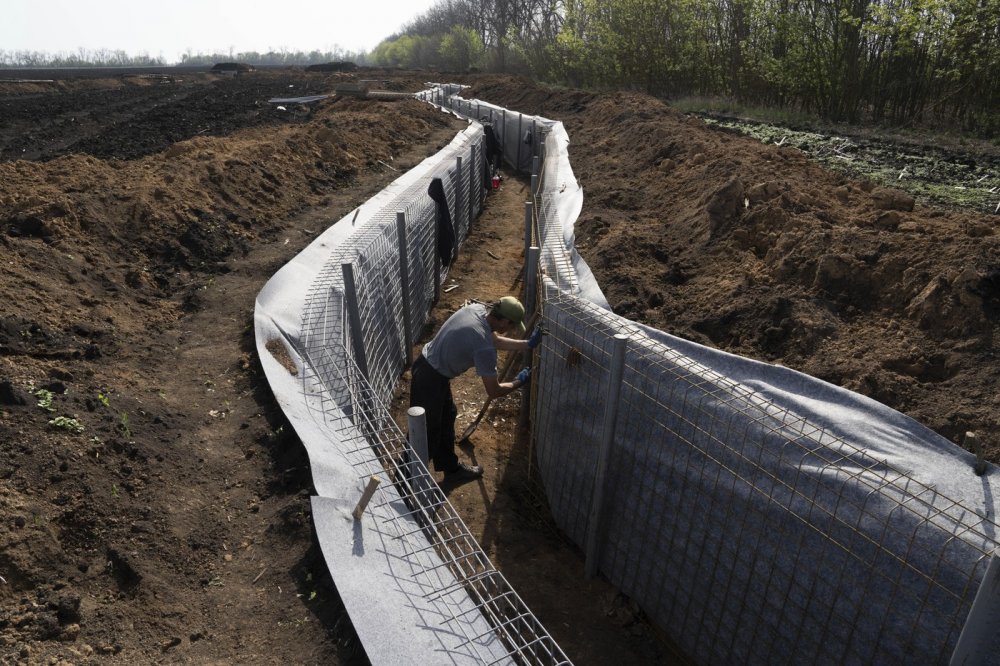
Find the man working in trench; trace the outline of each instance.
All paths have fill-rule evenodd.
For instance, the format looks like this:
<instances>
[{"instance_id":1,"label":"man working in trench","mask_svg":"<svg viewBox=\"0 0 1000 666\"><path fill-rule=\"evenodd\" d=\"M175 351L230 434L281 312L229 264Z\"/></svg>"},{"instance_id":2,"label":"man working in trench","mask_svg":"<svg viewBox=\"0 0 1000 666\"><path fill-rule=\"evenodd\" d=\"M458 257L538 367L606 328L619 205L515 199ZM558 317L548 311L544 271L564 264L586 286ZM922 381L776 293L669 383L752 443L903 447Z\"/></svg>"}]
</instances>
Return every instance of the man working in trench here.
<instances>
[{"instance_id":1,"label":"man working in trench","mask_svg":"<svg viewBox=\"0 0 1000 666\"><path fill-rule=\"evenodd\" d=\"M459 462L455 450L455 424L458 412L452 396L450 380L473 367L482 381L488 397L496 399L522 387L530 381L530 368L524 368L512 382L501 382L497 372L497 351L523 351L535 348L541 342L542 330L537 327L528 339L512 339L503 334L514 331L524 334L524 307L515 297L506 296L489 306L475 302L465 305L448 318L433 338L423 348L411 371L410 405L425 408L426 425L429 454L436 470L444 472L444 482L458 483L481 478L482 467Z\"/></svg>"}]
</instances>

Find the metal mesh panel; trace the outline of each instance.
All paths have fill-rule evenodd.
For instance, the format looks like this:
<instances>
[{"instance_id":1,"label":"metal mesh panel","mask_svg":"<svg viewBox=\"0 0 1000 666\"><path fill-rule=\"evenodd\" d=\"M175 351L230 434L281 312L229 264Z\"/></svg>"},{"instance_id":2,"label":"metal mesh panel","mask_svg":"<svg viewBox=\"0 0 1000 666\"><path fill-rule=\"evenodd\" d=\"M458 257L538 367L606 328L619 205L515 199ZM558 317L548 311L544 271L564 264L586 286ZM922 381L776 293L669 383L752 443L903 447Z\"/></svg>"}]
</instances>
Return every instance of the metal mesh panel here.
<instances>
[{"instance_id":1,"label":"metal mesh panel","mask_svg":"<svg viewBox=\"0 0 1000 666\"><path fill-rule=\"evenodd\" d=\"M404 366L409 346L416 342L445 274L438 253L438 219L436 205L427 193L430 178L417 182L364 218L347 241L333 249L308 294L303 315L299 351L305 365L301 381L307 404L316 411L316 419L326 425L338 450L359 473L359 480L377 473L386 474L392 483L379 489L369 509L378 517L382 538L406 543L409 548L394 572L422 602L437 607L443 632L464 638L449 648L463 654L475 654L484 664L508 660L530 664L569 664L564 654L485 555L391 419L387 407ZM483 135L479 131L454 156L444 156L439 171L458 245L466 239L471 222L482 207ZM462 600L470 597L490 628L487 634L471 634ZM507 652L498 660L488 643L499 636ZM401 251L398 215L404 213L405 251ZM409 322L400 316L409 310ZM407 267L405 284L402 256ZM415 522L419 531L408 531Z\"/></svg>"},{"instance_id":2,"label":"metal mesh panel","mask_svg":"<svg viewBox=\"0 0 1000 666\"><path fill-rule=\"evenodd\" d=\"M564 241L564 228L573 222L561 219L556 197L545 188L554 188L557 192L570 184L576 187L576 181L567 162L559 160L548 159L543 162L545 169L545 186L535 198L535 203L538 208L536 216L539 239L541 271L554 281L561 291L571 294L579 294L579 284L572 260L571 250Z\"/></svg>"},{"instance_id":3,"label":"metal mesh panel","mask_svg":"<svg viewBox=\"0 0 1000 666\"><path fill-rule=\"evenodd\" d=\"M434 229L435 204L427 197L408 204L405 210L409 242L407 244L407 260L409 284L408 297L408 311L410 315L409 327L412 337L407 343L411 346L416 343L435 297L436 288L435 279L435 267L438 263Z\"/></svg>"},{"instance_id":4,"label":"metal mesh panel","mask_svg":"<svg viewBox=\"0 0 1000 666\"><path fill-rule=\"evenodd\" d=\"M534 155L544 158L544 136L551 121L505 109L477 100L466 100L459 96L463 86L451 84L417 96L421 98L449 109L459 115L471 120L490 122L494 127L501 146L504 161L520 172L532 173ZM531 143L525 143L526 133L531 135Z\"/></svg>"},{"instance_id":5,"label":"metal mesh panel","mask_svg":"<svg viewBox=\"0 0 1000 666\"><path fill-rule=\"evenodd\" d=\"M404 193L363 221L349 242L333 249L317 281L311 286L303 319L303 356L332 390L331 368L341 361L325 349L338 342L384 401L388 399L405 363L403 299L407 299L410 315L411 345L416 341L439 286L436 276L439 269L435 205L426 193L427 181L412 186ZM470 212L479 212L470 203L471 178L477 171L476 159L482 160L481 133L462 156L462 173L457 170L458 160L440 172L457 243L463 242L469 231ZM348 315L345 300L344 264L351 265L360 319L360 339L347 323ZM409 269L409 284L405 295L401 280L399 243L395 215L400 211L406 214L407 254Z\"/></svg>"},{"instance_id":6,"label":"metal mesh panel","mask_svg":"<svg viewBox=\"0 0 1000 666\"><path fill-rule=\"evenodd\" d=\"M596 529L600 569L612 583L635 599L686 652L701 662L894 663L947 662L997 543L997 524L844 439L648 337L634 324L582 299L569 235L560 216L559 194L576 183L566 154L549 151L543 185L534 200L544 286L544 321L548 329L534 383L534 439L539 471L557 524L582 548ZM618 408L603 503L598 512L591 506L596 488L613 336L625 332L631 337Z\"/></svg>"},{"instance_id":7,"label":"metal mesh panel","mask_svg":"<svg viewBox=\"0 0 1000 666\"><path fill-rule=\"evenodd\" d=\"M813 663L947 661L996 543L996 524L781 406L645 336L631 323L547 283L544 318L549 331L539 358L534 435L540 472L556 522L581 547L592 529L601 530L599 567L614 585L635 599L690 655L705 664L748 661ZM591 509L603 416L601 408L608 394L610 348L614 334L625 332L630 338L600 525L593 525Z\"/></svg>"},{"instance_id":8,"label":"metal mesh panel","mask_svg":"<svg viewBox=\"0 0 1000 666\"><path fill-rule=\"evenodd\" d=\"M509 659L514 663L552 665L571 663L502 575L497 571L407 441L380 399L363 378L358 368L351 369L349 364L336 366L334 383L367 407L349 416L332 409L323 409L318 416L326 423L344 457L357 472L360 486L373 474L389 480L378 487L366 511L372 515L382 542L394 541L394 548L384 552L396 552L402 543L404 554L390 559L393 574L418 606L433 608L435 631L453 641L448 650L476 656L480 663L495 663ZM487 635L458 608L467 596L492 629ZM495 648L486 649L495 636L504 644L499 659ZM333 357L351 358L346 349L334 350ZM319 387L319 398L327 389Z\"/></svg>"}]
</instances>

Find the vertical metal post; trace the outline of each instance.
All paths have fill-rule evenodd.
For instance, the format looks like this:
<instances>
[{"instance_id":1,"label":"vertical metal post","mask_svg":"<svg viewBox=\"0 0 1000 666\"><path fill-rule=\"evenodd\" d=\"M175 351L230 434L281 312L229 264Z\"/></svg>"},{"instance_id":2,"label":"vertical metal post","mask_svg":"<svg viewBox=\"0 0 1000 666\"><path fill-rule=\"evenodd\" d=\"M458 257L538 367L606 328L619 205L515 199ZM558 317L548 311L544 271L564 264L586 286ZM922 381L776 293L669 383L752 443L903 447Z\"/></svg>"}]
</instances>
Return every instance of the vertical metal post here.
<instances>
[{"instance_id":1,"label":"vertical metal post","mask_svg":"<svg viewBox=\"0 0 1000 666\"><path fill-rule=\"evenodd\" d=\"M455 220L457 226L461 212L463 208L461 195L462 191L463 175L463 158L460 156L456 156L456 169L454 182L456 191L455 204L456 219ZM466 223L466 230L471 226L471 217ZM457 229L456 230L456 236L458 236ZM466 210L470 207L465 206ZM456 243L458 242L458 238L456 238Z\"/></svg>"},{"instance_id":2,"label":"vertical metal post","mask_svg":"<svg viewBox=\"0 0 1000 666\"><path fill-rule=\"evenodd\" d=\"M533 231L533 201L525 201L524 226L524 254L525 260L527 260L528 252L532 245Z\"/></svg>"},{"instance_id":3,"label":"vertical metal post","mask_svg":"<svg viewBox=\"0 0 1000 666\"><path fill-rule=\"evenodd\" d=\"M525 308L525 321L531 321L536 319L535 315L538 267L540 251L538 246L531 246L528 250L525 257L524 273L525 277L523 301ZM522 390L522 396L519 422L521 427L527 428L531 416L532 398L534 382L528 385L527 390ZM529 431L529 467L531 463L531 451L533 447L533 436ZM527 365L531 368L534 364L534 355L529 351L527 355Z\"/></svg>"},{"instance_id":4,"label":"vertical metal post","mask_svg":"<svg viewBox=\"0 0 1000 666\"><path fill-rule=\"evenodd\" d=\"M370 377L361 323L359 302L353 269L353 265L349 263L343 263L342 270L344 283L345 299L350 329L350 334L355 360L365 379L370 382Z\"/></svg>"},{"instance_id":5,"label":"vertical metal post","mask_svg":"<svg viewBox=\"0 0 1000 666\"><path fill-rule=\"evenodd\" d=\"M614 335L608 390L606 397L603 424L594 479L594 485L586 545L585 574L587 578L593 578L598 570L601 544L604 534L602 523L604 499L607 481L607 475L614 438L621 387L623 380L626 347L628 336L623 334Z\"/></svg>"},{"instance_id":6,"label":"vertical metal post","mask_svg":"<svg viewBox=\"0 0 1000 666\"><path fill-rule=\"evenodd\" d=\"M478 147L477 156L473 170L473 178L477 188L477 208L478 214L482 213L484 206L486 194L486 188L485 184L489 176L486 161L486 150L485 133Z\"/></svg>"},{"instance_id":7,"label":"vertical metal post","mask_svg":"<svg viewBox=\"0 0 1000 666\"><path fill-rule=\"evenodd\" d=\"M476 156L476 148L473 144L470 148L469 172L469 180L470 184L469 189L469 222L468 229L471 229L475 213L475 203L478 199L476 168L477 163Z\"/></svg>"},{"instance_id":8,"label":"vertical metal post","mask_svg":"<svg viewBox=\"0 0 1000 666\"><path fill-rule=\"evenodd\" d=\"M515 165L515 172L521 172L521 160L523 140L522 132L523 120L523 114L519 113L518 115L517 132L517 136L516 140L517 144L517 153Z\"/></svg>"},{"instance_id":9,"label":"vertical metal post","mask_svg":"<svg viewBox=\"0 0 1000 666\"><path fill-rule=\"evenodd\" d=\"M987 663L995 654L990 647L994 644L997 628L997 622L1000 617L1000 556L996 550L992 555L982 582L976 595L953 653L950 662L951 666L976 666Z\"/></svg>"},{"instance_id":10,"label":"vertical metal post","mask_svg":"<svg viewBox=\"0 0 1000 666\"><path fill-rule=\"evenodd\" d=\"M507 109L501 109L501 124L503 128L500 137L501 149L503 157L503 161L507 161L506 146L506 135L507 133L506 116Z\"/></svg>"},{"instance_id":11,"label":"vertical metal post","mask_svg":"<svg viewBox=\"0 0 1000 666\"><path fill-rule=\"evenodd\" d=\"M532 157L531 178L531 193L533 197L537 195L539 178L539 160L537 156Z\"/></svg>"},{"instance_id":12,"label":"vertical metal post","mask_svg":"<svg viewBox=\"0 0 1000 666\"><path fill-rule=\"evenodd\" d=\"M440 296L442 267L442 263L438 249L440 241L440 211L435 215L435 222L433 232L433 248L432 252L433 270L433 302L438 303Z\"/></svg>"},{"instance_id":13,"label":"vertical metal post","mask_svg":"<svg viewBox=\"0 0 1000 666\"><path fill-rule=\"evenodd\" d=\"M425 410L423 407L415 406L409 408L407 412L407 424L410 443L411 447L426 467L429 463L429 452L427 439Z\"/></svg>"},{"instance_id":14,"label":"vertical metal post","mask_svg":"<svg viewBox=\"0 0 1000 666\"><path fill-rule=\"evenodd\" d=\"M525 268L525 293L524 297L525 319L528 320L534 315L536 305L537 283L538 267L540 255L540 248L537 246L530 246L528 253Z\"/></svg>"},{"instance_id":15,"label":"vertical metal post","mask_svg":"<svg viewBox=\"0 0 1000 666\"><path fill-rule=\"evenodd\" d=\"M404 333L403 352L404 367L409 367L412 363L412 349L413 339L411 323L410 298L410 285L408 261L408 242L406 230L406 213L399 210L396 217L396 221L399 251L402 305L403 329Z\"/></svg>"}]
</instances>

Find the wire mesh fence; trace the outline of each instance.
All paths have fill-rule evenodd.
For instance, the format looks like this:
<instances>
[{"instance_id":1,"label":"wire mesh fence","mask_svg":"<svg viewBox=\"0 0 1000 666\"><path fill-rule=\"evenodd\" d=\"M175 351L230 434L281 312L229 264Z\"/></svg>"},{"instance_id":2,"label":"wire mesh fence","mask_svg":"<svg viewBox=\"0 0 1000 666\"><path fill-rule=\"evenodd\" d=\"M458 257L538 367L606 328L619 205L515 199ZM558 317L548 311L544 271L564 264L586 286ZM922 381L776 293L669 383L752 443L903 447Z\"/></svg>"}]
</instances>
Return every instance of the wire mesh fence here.
<instances>
[{"instance_id":1,"label":"wire mesh fence","mask_svg":"<svg viewBox=\"0 0 1000 666\"><path fill-rule=\"evenodd\" d=\"M565 189L577 186L567 156L551 145L543 186L535 202L544 278L543 320L547 328L533 390L533 434L540 473L556 523L594 560L594 567L634 600L698 663L948 663L997 544L996 517L949 497L867 450L866 444L816 422L673 349L666 334L658 336L596 304L583 292L566 219ZM629 336L621 386L609 385L615 335Z\"/></svg>"},{"instance_id":2,"label":"wire mesh fence","mask_svg":"<svg viewBox=\"0 0 1000 666\"><path fill-rule=\"evenodd\" d=\"M357 228L347 242L332 248L318 277L309 287L301 327L302 385L308 403L358 475L356 481L383 474L389 482L378 487L369 509L377 518L378 538L386 541L392 573L400 588L411 591L407 604L439 622L434 635L443 632L448 660L461 655L482 663L566 664L570 661L490 561L441 491L386 409L443 281L455 247L442 245L442 230L454 233L453 246L462 244L484 203L485 162L482 131L469 130L470 141L450 155L442 156L440 169L428 179L420 179L390 201L379 202L373 211L355 217ZM443 198L436 202L429 195L431 181L437 181Z\"/></svg>"},{"instance_id":3,"label":"wire mesh fence","mask_svg":"<svg viewBox=\"0 0 1000 666\"><path fill-rule=\"evenodd\" d=\"M427 196L427 181L421 181L368 217L349 243L333 248L319 278L311 285L303 320L304 356L314 362L312 369L322 377L330 376L324 383L333 389L336 366L347 362L330 350L335 347L350 355L352 361L384 400L390 395L406 363L406 351L416 340L447 270L438 248L439 211L433 200ZM459 243L467 236L470 216L470 168L461 174L456 163L439 174L449 209L455 213L453 222ZM356 327L349 326L349 303L356 304ZM401 258L405 254L408 271L404 285ZM398 213L403 213L403 237L397 223Z\"/></svg>"},{"instance_id":4,"label":"wire mesh fence","mask_svg":"<svg viewBox=\"0 0 1000 666\"><path fill-rule=\"evenodd\" d=\"M366 408L348 415L336 410L322 410L321 415L338 443L338 447L356 473L359 484L376 475L387 480L378 486L366 510L372 517L382 551L389 554L390 573L413 607L419 608L427 624L433 627L443 644L442 661L450 663L460 654L482 664L506 663L552 665L570 664L569 660L504 577L498 572L440 489L423 461L419 459L380 398L357 367L351 369L350 351L342 348L335 356L348 359L347 364L336 365L336 383Z\"/></svg>"},{"instance_id":5,"label":"wire mesh fence","mask_svg":"<svg viewBox=\"0 0 1000 666\"><path fill-rule=\"evenodd\" d=\"M581 547L597 529L600 570L620 589L632 597L698 662L898 663L947 662L996 543L992 522L802 417L653 340L627 322L576 297L551 289L544 306L548 332L540 358L534 430L538 464L557 523ZM628 347L600 520L595 523L589 500L596 492L602 411L598 409L610 389L608 378L613 335L623 333L630 336Z\"/></svg>"}]
</instances>

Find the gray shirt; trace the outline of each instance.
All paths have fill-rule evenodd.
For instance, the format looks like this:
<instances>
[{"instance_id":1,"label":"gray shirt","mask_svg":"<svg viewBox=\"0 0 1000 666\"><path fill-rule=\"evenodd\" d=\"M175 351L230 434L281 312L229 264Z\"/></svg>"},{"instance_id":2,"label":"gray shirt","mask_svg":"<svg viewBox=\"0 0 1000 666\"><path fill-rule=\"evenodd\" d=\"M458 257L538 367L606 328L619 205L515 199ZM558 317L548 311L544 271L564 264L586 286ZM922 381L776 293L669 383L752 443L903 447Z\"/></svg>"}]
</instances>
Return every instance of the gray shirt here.
<instances>
[{"instance_id":1,"label":"gray shirt","mask_svg":"<svg viewBox=\"0 0 1000 666\"><path fill-rule=\"evenodd\" d=\"M423 347L422 354L434 369L445 377L454 378L474 366L479 377L497 376L497 350L494 343L492 331L486 319L487 309L485 305L474 303L461 308L448 318L434 337Z\"/></svg>"}]
</instances>

